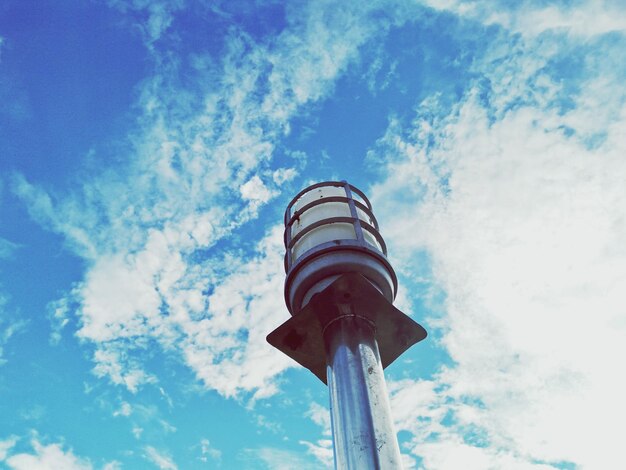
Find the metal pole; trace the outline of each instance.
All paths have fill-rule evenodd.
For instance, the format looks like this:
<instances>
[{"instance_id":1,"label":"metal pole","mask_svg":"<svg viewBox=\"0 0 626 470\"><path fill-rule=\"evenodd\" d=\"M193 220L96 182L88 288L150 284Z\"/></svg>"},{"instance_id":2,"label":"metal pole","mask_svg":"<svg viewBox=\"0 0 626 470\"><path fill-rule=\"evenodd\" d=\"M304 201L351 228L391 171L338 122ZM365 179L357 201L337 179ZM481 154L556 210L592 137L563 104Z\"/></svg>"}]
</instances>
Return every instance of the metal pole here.
<instances>
[{"instance_id":1,"label":"metal pole","mask_svg":"<svg viewBox=\"0 0 626 470\"><path fill-rule=\"evenodd\" d=\"M391 417L387 391L377 343L374 336L374 324L366 318L355 315L339 316L324 329L324 339L327 361L327 374L330 397L330 406L334 448L335 468L340 470L401 469L401 456Z\"/></svg>"}]
</instances>

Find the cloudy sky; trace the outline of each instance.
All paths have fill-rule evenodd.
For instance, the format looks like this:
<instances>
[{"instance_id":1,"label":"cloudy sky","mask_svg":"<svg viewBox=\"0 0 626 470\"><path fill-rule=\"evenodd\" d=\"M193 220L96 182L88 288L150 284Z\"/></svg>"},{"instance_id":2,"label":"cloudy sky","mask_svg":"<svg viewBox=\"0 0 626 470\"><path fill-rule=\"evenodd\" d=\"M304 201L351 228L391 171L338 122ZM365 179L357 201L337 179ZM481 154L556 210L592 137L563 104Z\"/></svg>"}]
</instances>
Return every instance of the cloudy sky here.
<instances>
[{"instance_id":1,"label":"cloudy sky","mask_svg":"<svg viewBox=\"0 0 626 470\"><path fill-rule=\"evenodd\" d=\"M0 467L10 469L315 469L333 466L326 389L315 377L266 344L264 336L289 317L283 302L282 214L291 197L310 182L344 178L370 195L400 281L397 305L428 329L428 340L412 348L386 371L395 421L406 469L624 469L626 318L626 5L622 0L504 1L483 0L293 1L147 0L3 0L0 4Z\"/></svg>"}]
</instances>

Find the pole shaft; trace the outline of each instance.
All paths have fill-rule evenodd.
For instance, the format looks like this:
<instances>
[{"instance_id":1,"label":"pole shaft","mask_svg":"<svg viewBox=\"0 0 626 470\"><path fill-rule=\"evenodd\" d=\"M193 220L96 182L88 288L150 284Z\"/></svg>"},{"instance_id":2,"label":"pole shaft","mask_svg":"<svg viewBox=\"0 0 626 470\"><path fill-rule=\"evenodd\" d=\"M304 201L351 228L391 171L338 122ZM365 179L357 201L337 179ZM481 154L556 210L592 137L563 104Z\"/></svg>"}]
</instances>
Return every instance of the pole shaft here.
<instances>
[{"instance_id":1,"label":"pole shaft","mask_svg":"<svg viewBox=\"0 0 626 470\"><path fill-rule=\"evenodd\" d=\"M396 435L393 427L387 391L377 344L374 335L374 327L368 320L354 315L339 318L328 325L324 333L327 361L327 374L329 391L335 462L335 468L340 470L401 469L401 458Z\"/></svg>"}]
</instances>

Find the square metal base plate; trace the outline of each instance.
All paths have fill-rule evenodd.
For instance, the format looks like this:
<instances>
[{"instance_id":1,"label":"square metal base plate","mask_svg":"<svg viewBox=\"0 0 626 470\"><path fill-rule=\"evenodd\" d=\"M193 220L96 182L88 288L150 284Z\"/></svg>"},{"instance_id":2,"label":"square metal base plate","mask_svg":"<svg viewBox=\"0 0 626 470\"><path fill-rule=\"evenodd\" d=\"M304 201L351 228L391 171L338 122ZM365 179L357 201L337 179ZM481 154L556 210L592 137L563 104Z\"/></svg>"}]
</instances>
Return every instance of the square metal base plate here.
<instances>
[{"instance_id":1,"label":"square metal base plate","mask_svg":"<svg viewBox=\"0 0 626 470\"><path fill-rule=\"evenodd\" d=\"M348 273L343 275L311 299L307 306L284 323L267 336L268 342L304 367L312 371L322 382L327 383L326 370L326 355L323 334L325 327L333 320L342 316L363 316L375 325L375 336L379 350L383 369L387 367L411 346L426 338L427 334L423 327L395 307L363 276L357 273Z\"/></svg>"}]
</instances>

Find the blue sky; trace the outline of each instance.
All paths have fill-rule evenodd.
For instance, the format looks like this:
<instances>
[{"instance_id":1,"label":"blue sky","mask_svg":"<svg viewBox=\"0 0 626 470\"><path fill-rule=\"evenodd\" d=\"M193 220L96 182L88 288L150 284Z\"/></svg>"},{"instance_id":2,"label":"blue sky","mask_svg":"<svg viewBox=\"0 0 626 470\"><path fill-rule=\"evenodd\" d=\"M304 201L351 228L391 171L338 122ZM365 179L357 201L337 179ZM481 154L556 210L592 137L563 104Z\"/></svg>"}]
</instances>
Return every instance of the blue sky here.
<instances>
[{"instance_id":1,"label":"blue sky","mask_svg":"<svg viewBox=\"0 0 626 470\"><path fill-rule=\"evenodd\" d=\"M291 197L310 182L345 178L370 196L401 285L396 304L429 330L428 340L412 348L386 371L395 423L406 469L588 469L624 467L622 441L626 388L621 359L626 355L626 158L626 16L623 1L443 1L301 2L151 0L65 1L4 0L0 6L0 467L10 469L313 469L333 466L326 387L267 344L264 337L289 316L283 303L282 214Z\"/></svg>"}]
</instances>

